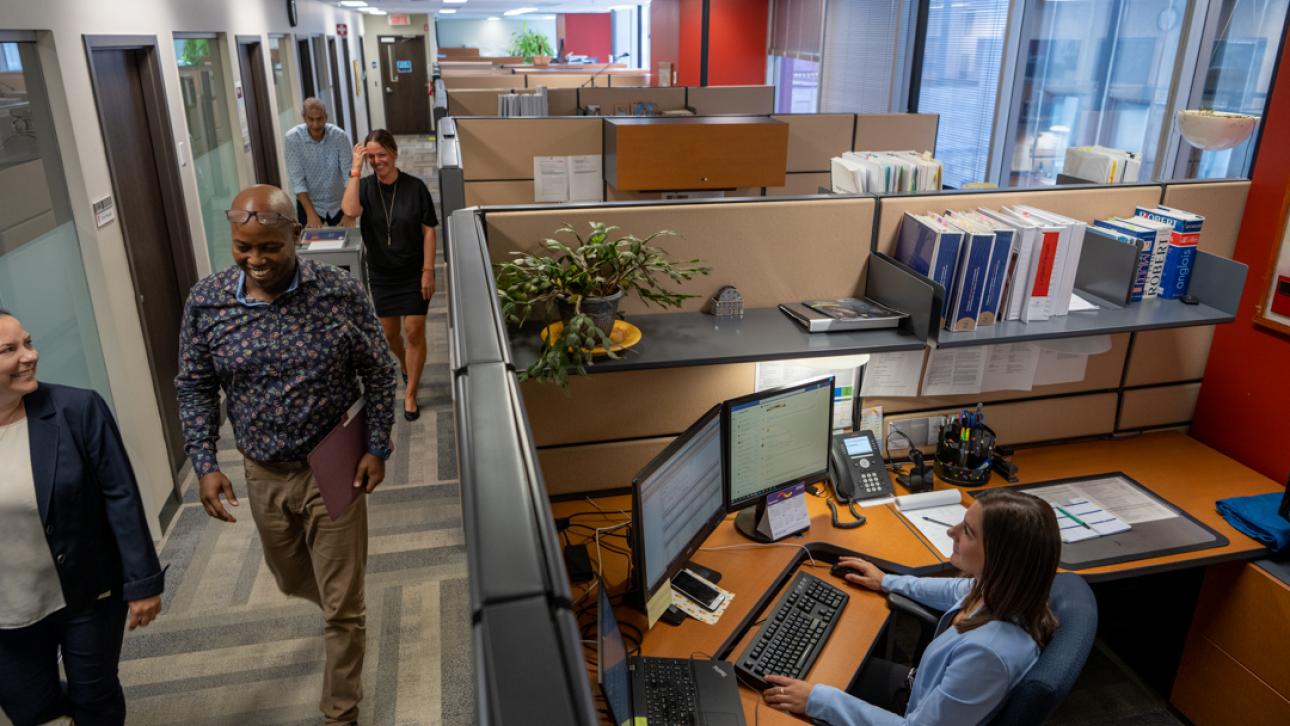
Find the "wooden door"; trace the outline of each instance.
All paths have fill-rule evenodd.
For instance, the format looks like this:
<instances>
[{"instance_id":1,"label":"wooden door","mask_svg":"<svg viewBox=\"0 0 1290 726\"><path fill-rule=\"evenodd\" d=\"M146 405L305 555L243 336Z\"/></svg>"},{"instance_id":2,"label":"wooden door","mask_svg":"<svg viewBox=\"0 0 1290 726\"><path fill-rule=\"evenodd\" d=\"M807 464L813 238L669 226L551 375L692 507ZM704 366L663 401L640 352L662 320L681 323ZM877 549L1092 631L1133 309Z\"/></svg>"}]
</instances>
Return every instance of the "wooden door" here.
<instances>
[{"instance_id":1,"label":"wooden door","mask_svg":"<svg viewBox=\"0 0 1290 726\"><path fill-rule=\"evenodd\" d=\"M264 64L261 43L257 41L239 42L238 48L240 75L251 143L255 177L258 183L281 186L267 83L263 72Z\"/></svg>"},{"instance_id":2,"label":"wooden door","mask_svg":"<svg viewBox=\"0 0 1290 726\"><path fill-rule=\"evenodd\" d=\"M394 134L427 134L431 132L430 113L430 97L427 92L427 77L425 61L425 36L380 36L377 43L380 50L381 79L385 108L387 129Z\"/></svg>"},{"instance_id":3,"label":"wooden door","mask_svg":"<svg viewBox=\"0 0 1290 726\"><path fill-rule=\"evenodd\" d=\"M94 93L145 342L173 473L177 474L185 459L174 380L178 370L178 340L184 300L197 277L170 124L154 39L136 40L86 35ZM174 484L179 495L179 477Z\"/></svg>"},{"instance_id":4,"label":"wooden door","mask_svg":"<svg viewBox=\"0 0 1290 726\"><path fill-rule=\"evenodd\" d=\"M297 41L303 97L307 99L316 96L317 90L309 39L305 38Z\"/></svg>"}]
</instances>

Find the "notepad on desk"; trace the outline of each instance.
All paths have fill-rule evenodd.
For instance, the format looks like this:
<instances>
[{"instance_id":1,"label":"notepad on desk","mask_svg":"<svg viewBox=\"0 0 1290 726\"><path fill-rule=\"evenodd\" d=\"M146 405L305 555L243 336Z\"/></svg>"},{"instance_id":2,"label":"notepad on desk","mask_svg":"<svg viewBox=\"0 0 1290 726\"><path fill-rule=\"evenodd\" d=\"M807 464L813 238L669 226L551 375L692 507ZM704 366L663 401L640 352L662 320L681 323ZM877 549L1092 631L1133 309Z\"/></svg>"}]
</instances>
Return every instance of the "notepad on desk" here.
<instances>
[{"instance_id":1,"label":"notepad on desk","mask_svg":"<svg viewBox=\"0 0 1290 726\"><path fill-rule=\"evenodd\" d=\"M941 490L930 492L896 497L896 506L901 515L921 533L946 559L953 554L954 543L948 534L948 529L962 522L967 510L961 503L961 496L959 490Z\"/></svg>"},{"instance_id":2,"label":"notepad on desk","mask_svg":"<svg viewBox=\"0 0 1290 726\"><path fill-rule=\"evenodd\" d=\"M1067 544L1083 541L1130 530L1130 524L1088 499L1076 498L1065 504L1052 503L1058 521L1062 542Z\"/></svg>"}]
</instances>

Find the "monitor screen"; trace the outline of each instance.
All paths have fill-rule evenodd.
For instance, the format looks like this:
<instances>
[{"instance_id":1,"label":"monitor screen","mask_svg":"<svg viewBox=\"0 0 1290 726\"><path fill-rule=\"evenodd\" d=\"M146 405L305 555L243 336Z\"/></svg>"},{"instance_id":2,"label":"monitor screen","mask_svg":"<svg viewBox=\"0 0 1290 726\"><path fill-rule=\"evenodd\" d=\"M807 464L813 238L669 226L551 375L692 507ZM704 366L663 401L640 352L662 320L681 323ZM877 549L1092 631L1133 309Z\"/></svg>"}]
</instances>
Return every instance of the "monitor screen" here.
<instances>
[{"instance_id":1,"label":"monitor screen","mask_svg":"<svg viewBox=\"0 0 1290 726\"><path fill-rule=\"evenodd\" d=\"M599 584L598 623L598 642L599 646L597 662L599 680L614 724L630 723L632 702L629 671L625 643L613 612L611 603L602 580Z\"/></svg>"},{"instance_id":2,"label":"monitor screen","mask_svg":"<svg viewBox=\"0 0 1290 726\"><path fill-rule=\"evenodd\" d=\"M811 479L823 477L827 473L831 428L834 379L829 377L789 387L764 391L727 402L727 452L728 488L727 509L732 511L754 504L775 491Z\"/></svg>"},{"instance_id":3,"label":"monitor screen","mask_svg":"<svg viewBox=\"0 0 1290 726\"><path fill-rule=\"evenodd\" d=\"M653 594L664 581L680 569L724 515L722 484L721 429L720 405L705 414L644 468L635 480L634 492L636 499L634 506L638 535L634 550L646 597Z\"/></svg>"}]
</instances>

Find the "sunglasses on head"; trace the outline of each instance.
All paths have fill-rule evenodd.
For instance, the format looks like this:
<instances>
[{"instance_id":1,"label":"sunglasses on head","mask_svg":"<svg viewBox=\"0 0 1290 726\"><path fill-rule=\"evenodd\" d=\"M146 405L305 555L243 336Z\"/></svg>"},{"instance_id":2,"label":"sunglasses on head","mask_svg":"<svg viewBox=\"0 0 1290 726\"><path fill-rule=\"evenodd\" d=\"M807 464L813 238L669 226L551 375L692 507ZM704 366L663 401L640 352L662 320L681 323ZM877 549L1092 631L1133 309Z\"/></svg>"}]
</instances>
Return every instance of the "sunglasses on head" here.
<instances>
[{"instance_id":1,"label":"sunglasses on head","mask_svg":"<svg viewBox=\"0 0 1290 726\"><path fill-rule=\"evenodd\" d=\"M226 210L226 216L229 221L238 224L246 224L253 216L262 226L278 226L284 224L297 222L295 218L286 216L273 211L255 211L231 209Z\"/></svg>"}]
</instances>

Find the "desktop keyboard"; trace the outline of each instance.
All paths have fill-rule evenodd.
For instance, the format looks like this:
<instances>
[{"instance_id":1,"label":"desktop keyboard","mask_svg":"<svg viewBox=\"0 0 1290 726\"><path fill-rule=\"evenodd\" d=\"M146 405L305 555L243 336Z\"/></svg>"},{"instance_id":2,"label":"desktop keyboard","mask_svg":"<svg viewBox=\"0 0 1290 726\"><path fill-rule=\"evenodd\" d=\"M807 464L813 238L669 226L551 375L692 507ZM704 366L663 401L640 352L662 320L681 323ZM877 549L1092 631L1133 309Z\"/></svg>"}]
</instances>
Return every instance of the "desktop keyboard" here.
<instances>
[{"instance_id":1,"label":"desktop keyboard","mask_svg":"<svg viewBox=\"0 0 1290 726\"><path fill-rule=\"evenodd\" d=\"M762 690L771 686L764 678L769 674L783 675L797 679L804 679L832 631L849 597L845 592L805 572L800 572L763 623L752 642L735 664L736 671L744 681Z\"/></svg>"},{"instance_id":2,"label":"desktop keyboard","mask_svg":"<svg viewBox=\"0 0 1290 726\"><path fill-rule=\"evenodd\" d=\"M640 660L645 686L645 701L647 722L652 726L659 724L666 726L681 724L688 726L694 722L693 717L697 710L695 677L691 660L649 657Z\"/></svg>"}]
</instances>

